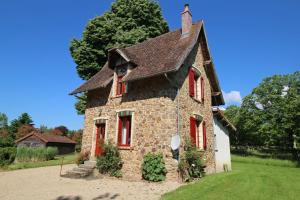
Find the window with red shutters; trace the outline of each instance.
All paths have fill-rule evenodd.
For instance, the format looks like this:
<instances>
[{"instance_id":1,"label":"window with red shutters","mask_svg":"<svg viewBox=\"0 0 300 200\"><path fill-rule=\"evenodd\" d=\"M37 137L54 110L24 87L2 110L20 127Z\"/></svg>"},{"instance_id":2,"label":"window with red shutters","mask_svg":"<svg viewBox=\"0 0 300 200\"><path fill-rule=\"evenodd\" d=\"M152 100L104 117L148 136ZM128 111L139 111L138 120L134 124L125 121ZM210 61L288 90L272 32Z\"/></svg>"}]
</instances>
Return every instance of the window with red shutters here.
<instances>
[{"instance_id":1,"label":"window with red shutters","mask_svg":"<svg viewBox=\"0 0 300 200\"><path fill-rule=\"evenodd\" d=\"M118 146L127 146L129 147L131 143L131 116L126 116L122 117L119 117L118 137Z\"/></svg>"},{"instance_id":2,"label":"window with red shutters","mask_svg":"<svg viewBox=\"0 0 300 200\"><path fill-rule=\"evenodd\" d=\"M193 72L192 68L190 68L189 73L189 95L192 97L196 96L195 95L195 87L194 89L195 85L194 87L195 83L194 78L195 77L194 70Z\"/></svg>"},{"instance_id":3,"label":"window with red shutters","mask_svg":"<svg viewBox=\"0 0 300 200\"><path fill-rule=\"evenodd\" d=\"M204 102L204 80L202 76L201 79L201 101Z\"/></svg>"},{"instance_id":4,"label":"window with red shutters","mask_svg":"<svg viewBox=\"0 0 300 200\"><path fill-rule=\"evenodd\" d=\"M190 139L193 144L196 144L196 121L194 117L190 117Z\"/></svg>"},{"instance_id":5,"label":"window with red shutters","mask_svg":"<svg viewBox=\"0 0 300 200\"><path fill-rule=\"evenodd\" d=\"M203 137L203 148L205 151L207 147L207 143L206 130L206 123L204 120L202 123L202 127L203 131L202 129Z\"/></svg>"},{"instance_id":6,"label":"window with red shutters","mask_svg":"<svg viewBox=\"0 0 300 200\"><path fill-rule=\"evenodd\" d=\"M123 77L124 76L119 76L118 78L117 76L116 91L116 95L121 95L125 93L125 84L126 83L122 82L121 81Z\"/></svg>"}]
</instances>

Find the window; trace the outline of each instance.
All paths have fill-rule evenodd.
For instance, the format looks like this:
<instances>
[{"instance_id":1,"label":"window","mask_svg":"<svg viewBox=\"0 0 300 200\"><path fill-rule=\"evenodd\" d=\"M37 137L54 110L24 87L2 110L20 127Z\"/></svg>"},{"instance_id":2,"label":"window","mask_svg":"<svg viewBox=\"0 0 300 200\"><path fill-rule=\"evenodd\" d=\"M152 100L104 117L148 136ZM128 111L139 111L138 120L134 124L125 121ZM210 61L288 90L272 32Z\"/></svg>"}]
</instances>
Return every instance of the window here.
<instances>
[{"instance_id":1,"label":"window","mask_svg":"<svg viewBox=\"0 0 300 200\"><path fill-rule=\"evenodd\" d=\"M118 136L118 146L125 146L129 147L131 143L131 116L120 116L119 119Z\"/></svg>"},{"instance_id":2,"label":"window","mask_svg":"<svg viewBox=\"0 0 300 200\"><path fill-rule=\"evenodd\" d=\"M190 136L191 142L195 144L198 148L206 150L206 125L205 121L200 122L202 121L197 120L193 117L190 117Z\"/></svg>"},{"instance_id":3,"label":"window","mask_svg":"<svg viewBox=\"0 0 300 200\"><path fill-rule=\"evenodd\" d=\"M203 77L200 77L200 74L195 72L193 68L191 67L189 71L189 95L195 99L199 101L204 101L204 81Z\"/></svg>"},{"instance_id":4,"label":"window","mask_svg":"<svg viewBox=\"0 0 300 200\"><path fill-rule=\"evenodd\" d=\"M125 84L126 83L122 82L121 81L123 77L124 76L119 76L117 77L116 90L116 95L121 95L125 93Z\"/></svg>"}]
</instances>

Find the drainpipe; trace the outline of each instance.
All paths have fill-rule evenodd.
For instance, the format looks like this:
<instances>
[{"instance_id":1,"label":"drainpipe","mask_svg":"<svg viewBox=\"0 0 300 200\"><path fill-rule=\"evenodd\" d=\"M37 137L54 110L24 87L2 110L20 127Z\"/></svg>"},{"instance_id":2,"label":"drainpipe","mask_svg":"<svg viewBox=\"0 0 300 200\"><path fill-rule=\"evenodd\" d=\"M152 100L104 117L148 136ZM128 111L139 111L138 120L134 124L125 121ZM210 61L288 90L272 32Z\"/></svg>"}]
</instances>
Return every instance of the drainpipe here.
<instances>
[{"instance_id":1,"label":"drainpipe","mask_svg":"<svg viewBox=\"0 0 300 200\"><path fill-rule=\"evenodd\" d=\"M177 99L176 103L177 115L177 134L178 134L180 139L181 139L180 134L180 115L179 100L179 93L180 95L179 91L180 91L178 86L170 79L166 73L164 75L166 78L176 90L177 92L176 91L177 95L176 93ZM179 145L178 152L178 162L180 162L180 147Z\"/></svg>"}]
</instances>

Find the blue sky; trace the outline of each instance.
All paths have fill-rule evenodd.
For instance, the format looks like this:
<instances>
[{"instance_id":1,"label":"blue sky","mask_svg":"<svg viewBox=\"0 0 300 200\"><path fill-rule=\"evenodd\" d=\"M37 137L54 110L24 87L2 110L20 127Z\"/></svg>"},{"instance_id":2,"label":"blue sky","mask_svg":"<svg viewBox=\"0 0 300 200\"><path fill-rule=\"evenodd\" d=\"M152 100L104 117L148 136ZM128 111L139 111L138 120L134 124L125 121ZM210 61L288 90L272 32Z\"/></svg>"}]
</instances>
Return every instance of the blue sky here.
<instances>
[{"instance_id":1,"label":"blue sky","mask_svg":"<svg viewBox=\"0 0 300 200\"><path fill-rule=\"evenodd\" d=\"M51 0L46 1L34 0L19 1L15 0L0 0L0 83L1 87L0 98L0 112L6 113L11 121L23 112L29 112L38 128L42 124L52 127L63 124L72 129L83 128L83 117L77 115L74 106L75 98L68 95L70 91L80 85L83 81L77 76L75 66L69 52L69 43L72 38L79 38L88 20L98 15L102 15L111 6L112 0L82 0L78 1L70 0ZM252 89L259 84L263 78L270 75L291 73L300 69L300 1L294 0L259 0L245 1L235 0L220 1L179 0L175 1L165 0L159 0L164 16L172 30L179 28L181 24L180 13L185 3L189 3L191 8L194 21L204 19L209 44L221 86L228 104L239 104L239 95L244 96L250 93Z\"/></svg>"}]
</instances>

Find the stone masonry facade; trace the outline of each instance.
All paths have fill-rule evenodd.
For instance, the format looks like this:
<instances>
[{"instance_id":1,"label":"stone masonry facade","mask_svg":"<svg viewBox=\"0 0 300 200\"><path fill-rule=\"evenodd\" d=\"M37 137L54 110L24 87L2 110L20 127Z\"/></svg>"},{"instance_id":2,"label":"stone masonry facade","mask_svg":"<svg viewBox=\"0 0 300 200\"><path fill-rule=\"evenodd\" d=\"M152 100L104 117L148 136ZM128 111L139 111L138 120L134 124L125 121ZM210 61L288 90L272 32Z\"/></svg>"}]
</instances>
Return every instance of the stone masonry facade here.
<instances>
[{"instance_id":1,"label":"stone masonry facade","mask_svg":"<svg viewBox=\"0 0 300 200\"><path fill-rule=\"evenodd\" d=\"M163 154L167 170L167 180L179 180L177 169L177 160L173 159L170 145L171 141L171 137L177 133L177 127L179 122L179 131L181 138L180 153L183 153L185 137L189 137L190 133L190 116L196 113L202 116L206 123L207 137L207 149L202 151L206 161L206 171L209 173L215 172L214 142L212 105L211 98L211 87L204 68L204 53L199 41L198 41L180 69L181 70L167 76L158 76L128 83L128 92L120 97L114 97L113 92L115 88L115 81L106 87L88 92L88 105L85 114L85 122L82 143L82 151L91 151L91 159L94 159L95 143L95 120L100 119L105 120L106 126L105 141L117 145L118 115L118 111L129 111L132 113L131 142L130 148L121 148L120 151L123 162L124 162L122 171L124 178L140 180L142 178L141 171L141 167L144 155L148 152L160 152ZM189 96L189 84L188 71L191 66L195 67L200 71L205 83L205 93L204 102L200 102ZM177 103L179 107L180 118L178 123L177 116ZM179 90L170 83L175 81Z\"/></svg>"}]
</instances>

